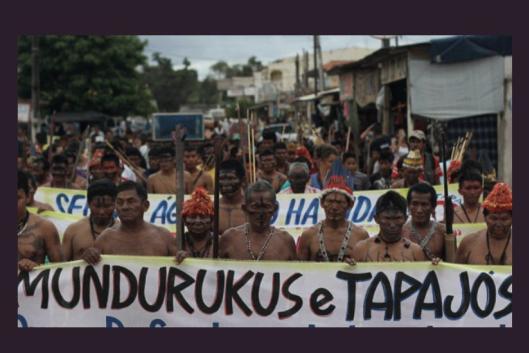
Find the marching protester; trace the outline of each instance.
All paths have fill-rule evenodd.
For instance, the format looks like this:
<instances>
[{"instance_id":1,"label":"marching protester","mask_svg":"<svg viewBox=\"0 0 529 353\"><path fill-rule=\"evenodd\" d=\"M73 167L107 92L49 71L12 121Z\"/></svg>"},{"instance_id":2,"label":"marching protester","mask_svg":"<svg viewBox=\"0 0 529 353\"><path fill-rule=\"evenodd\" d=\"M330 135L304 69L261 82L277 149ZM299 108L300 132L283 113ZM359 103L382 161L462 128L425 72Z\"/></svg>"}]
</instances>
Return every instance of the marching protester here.
<instances>
[{"instance_id":1,"label":"marching protester","mask_svg":"<svg viewBox=\"0 0 529 353\"><path fill-rule=\"evenodd\" d=\"M276 170L276 158L272 150L265 150L259 154L259 169L257 173L257 180L263 180L268 181L273 187L275 192L278 192L283 184L283 183L287 181L287 177L281 173Z\"/></svg>"},{"instance_id":2,"label":"marching protester","mask_svg":"<svg viewBox=\"0 0 529 353\"><path fill-rule=\"evenodd\" d=\"M402 177L396 180L391 184L391 188L408 188L420 182L419 177L420 174L423 170L423 163L420 154L415 150L411 150L404 159L402 163L401 173Z\"/></svg>"},{"instance_id":3,"label":"marching protester","mask_svg":"<svg viewBox=\"0 0 529 353\"><path fill-rule=\"evenodd\" d=\"M414 130L410 135L408 140L409 144L409 151L418 151L420 155L422 168L421 179L422 180L426 181L432 185L439 184L439 177L443 174L440 167L439 160L432 153L428 151L427 147L427 143L426 136L424 132L420 130Z\"/></svg>"},{"instance_id":4,"label":"marching protester","mask_svg":"<svg viewBox=\"0 0 529 353\"><path fill-rule=\"evenodd\" d=\"M219 189L221 196L219 200L219 233L221 234L229 228L235 227L244 224L246 221L246 216L242 208L244 197L242 188L245 180L245 171L243 165L238 160L232 159L228 159L220 163L219 168Z\"/></svg>"},{"instance_id":5,"label":"marching protester","mask_svg":"<svg viewBox=\"0 0 529 353\"><path fill-rule=\"evenodd\" d=\"M352 191L341 178L332 178L321 194L321 203L326 215L325 219L315 226L304 231L299 239L297 247L298 256L299 260L326 262L347 262L352 263L352 251L355 245L360 241L369 238L368 232L352 223L345 218L355 203Z\"/></svg>"},{"instance_id":6,"label":"marching protester","mask_svg":"<svg viewBox=\"0 0 529 353\"><path fill-rule=\"evenodd\" d=\"M434 214L437 203L437 194L434 188L430 185L426 183L418 183L408 189L407 199L407 203L411 216L403 228L403 237L420 245L428 259L440 258L441 259L454 258L455 254L455 249L445 249L445 230L444 225L431 218ZM446 251L452 251L452 254L446 254Z\"/></svg>"},{"instance_id":7,"label":"marching protester","mask_svg":"<svg viewBox=\"0 0 529 353\"><path fill-rule=\"evenodd\" d=\"M351 173L353 177L354 189L355 191L360 190L369 190L371 186L370 181L368 176L358 170L358 165L356 157L353 153L349 152L345 152L342 157L342 161L345 166ZM380 163L380 156L379 161Z\"/></svg>"},{"instance_id":8,"label":"marching protester","mask_svg":"<svg viewBox=\"0 0 529 353\"><path fill-rule=\"evenodd\" d=\"M32 174L26 173L28 179L29 185L29 189L28 202L27 207L31 208L35 208L37 209L37 213L40 213L44 211L54 211L53 207L51 205L35 200L35 194L37 191L38 187L36 179Z\"/></svg>"},{"instance_id":9,"label":"marching protester","mask_svg":"<svg viewBox=\"0 0 529 353\"><path fill-rule=\"evenodd\" d=\"M481 223L485 221L481 204L479 201L483 191L483 176L476 171L470 170L465 170L459 177L459 187L458 191L464 200L462 204L454 208L454 222L459 223Z\"/></svg>"},{"instance_id":10,"label":"marching protester","mask_svg":"<svg viewBox=\"0 0 529 353\"><path fill-rule=\"evenodd\" d=\"M497 265L512 265L512 193L508 185L504 183L497 183L487 197L482 206L487 228L477 232L466 236L462 239L457 252L456 262L464 264Z\"/></svg>"},{"instance_id":11,"label":"marching protester","mask_svg":"<svg viewBox=\"0 0 529 353\"><path fill-rule=\"evenodd\" d=\"M289 165L287 148L286 144L282 142L279 142L274 145L273 149L276 161L276 170L281 173L285 175L288 173L288 169Z\"/></svg>"},{"instance_id":12,"label":"marching protester","mask_svg":"<svg viewBox=\"0 0 529 353\"><path fill-rule=\"evenodd\" d=\"M271 219L278 207L276 199L276 194L271 184L264 180L260 180L248 187L245 193L244 203L242 207L247 217L247 222L242 225L226 230L219 239L219 258L243 260L252 260L256 261L265 260L286 261L297 260L295 244L293 237L285 231L277 229L270 224Z\"/></svg>"},{"instance_id":13,"label":"marching protester","mask_svg":"<svg viewBox=\"0 0 529 353\"><path fill-rule=\"evenodd\" d=\"M392 165L394 157L392 153L386 149L381 151L378 159L379 165L379 171L370 176L371 189L377 189L375 190L386 189L391 189L392 179L391 177L392 173Z\"/></svg>"},{"instance_id":14,"label":"marching protester","mask_svg":"<svg viewBox=\"0 0 529 353\"><path fill-rule=\"evenodd\" d=\"M176 242L167 229L149 223L144 221L144 214L149 207L149 202L147 199L147 192L141 184L130 181L126 181L117 186L116 201L116 211L120 222L113 227L105 229L95 240L94 246L87 249L83 252L82 257L85 261L91 264L97 264L101 259L101 254L147 256L176 256L177 250Z\"/></svg>"},{"instance_id":15,"label":"marching protester","mask_svg":"<svg viewBox=\"0 0 529 353\"><path fill-rule=\"evenodd\" d=\"M212 228L214 213L213 204L205 189L198 187L193 193L190 199L184 202L182 213L182 218L184 223L188 230L184 235L185 251L179 251L177 255L177 263L181 263L185 257L202 258L213 257L212 245L213 239Z\"/></svg>"},{"instance_id":16,"label":"marching protester","mask_svg":"<svg viewBox=\"0 0 529 353\"><path fill-rule=\"evenodd\" d=\"M28 179L24 172L18 170L17 177L17 231L18 269L24 271L31 271L34 267L45 263L45 259L48 258L50 262L60 262L63 260L58 232L54 224L37 215L30 213L27 209L28 198L30 189Z\"/></svg>"},{"instance_id":17,"label":"marching protester","mask_svg":"<svg viewBox=\"0 0 529 353\"><path fill-rule=\"evenodd\" d=\"M375 208L375 220L380 229L377 235L358 242L353 250L352 255L353 259L359 262L391 262L414 261L426 261L427 259L421 246L403 237L403 227L406 221L407 209L406 201L401 195L394 191L390 190L378 198Z\"/></svg>"},{"instance_id":18,"label":"marching protester","mask_svg":"<svg viewBox=\"0 0 529 353\"><path fill-rule=\"evenodd\" d=\"M338 157L338 153L336 149L332 146L327 144L323 144L318 146L315 150L315 160L317 164L318 172L311 175L310 186L322 190L327 177L330 170L334 162Z\"/></svg>"},{"instance_id":19,"label":"marching protester","mask_svg":"<svg viewBox=\"0 0 529 353\"><path fill-rule=\"evenodd\" d=\"M288 184L288 185L280 191L280 194L311 194L318 193L321 191L309 185L310 176L308 164L304 162L294 162L290 164L288 174L288 182L283 185Z\"/></svg>"},{"instance_id":20,"label":"marching protester","mask_svg":"<svg viewBox=\"0 0 529 353\"><path fill-rule=\"evenodd\" d=\"M116 222L114 216L117 188L109 179L101 179L90 184L87 190L87 201L90 211L90 215L68 226L63 234L62 247L64 261L68 261L81 259L83 254L86 249L93 247L96 240L103 231L114 226Z\"/></svg>"},{"instance_id":21,"label":"marching protester","mask_svg":"<svg viewBox=\"0 0 529 353\"><path fill-rule=\"evenodd\" d=\"M208 193L213 193L213 189L214 185L213 183L213 179L210 174L206 172L202 169L197 168L200 162L198 152L196 148L192 146L185 146L183 156L183 161L185 169L189 174L191 180L188 192L192 192L194 190L198 187L201 187L207 190Z\"/></svg>"},{"instance_id":22,"label":"marching protester","mask_svg":"<svg viewBox=\"0 0 529 353\"><path fill-rule=\"evenodd\" d=\"M149 193L162 194L176 194L177 190L176 168L175 153L175 149L169 146L160 148L159 153L159 161L160 170L157 172L149 176L147 180L147 189ZM184 170L184 185L185 193L188 194L191 189L191 176L188 172Z\"/></svg>"}]
</instances>

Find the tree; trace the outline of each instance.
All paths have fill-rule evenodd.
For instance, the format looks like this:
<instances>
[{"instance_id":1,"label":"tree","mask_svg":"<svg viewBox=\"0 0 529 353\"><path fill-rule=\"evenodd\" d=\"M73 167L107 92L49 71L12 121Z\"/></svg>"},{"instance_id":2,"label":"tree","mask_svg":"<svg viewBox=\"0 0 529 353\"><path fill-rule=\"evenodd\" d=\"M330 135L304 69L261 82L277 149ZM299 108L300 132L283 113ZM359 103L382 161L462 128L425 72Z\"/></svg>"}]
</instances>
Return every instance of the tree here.
<instances>
[{"instance_id":1,"label":"tree","mask_svg":"<svg viewBox=\"0 0 529 353\"><path fill-rule=\"evenodd\" d=\"M147 62L143 53L146 43L135 36L57 36L42 36L39 41L39 56L41 101L45 103L41 110L45 115L55 111L86 111L90 110L102 112L112 116L147 115L153 112L152 95L141 79L138 69ZM27 99L31 97L31 37L21 36L18 42L18 97Z\"/></svg>"}]
</instances>

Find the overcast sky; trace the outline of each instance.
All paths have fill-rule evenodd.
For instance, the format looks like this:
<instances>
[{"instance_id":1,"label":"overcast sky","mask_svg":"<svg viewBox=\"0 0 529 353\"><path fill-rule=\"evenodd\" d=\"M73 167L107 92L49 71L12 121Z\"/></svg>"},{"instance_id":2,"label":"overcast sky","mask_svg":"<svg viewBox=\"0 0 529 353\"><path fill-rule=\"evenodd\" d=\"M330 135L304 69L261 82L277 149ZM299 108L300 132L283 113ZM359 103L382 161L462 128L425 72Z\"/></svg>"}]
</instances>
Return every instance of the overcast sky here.
<instances>
[{"instance_id":1,"label":"overcast sky","mask_svg":"<svg viewBox=\"0 0 529 353\"><path fill-rule=\"evenodd\" d=\"M312 35L290 35L244 36L240 35L226 36L205 36L201 35L193 36L139 36L149 42L145 52L151 60L153 52L159 52L162 56L170 58L176 67L180 67L185 56L190 60L192 68L198 71L200 80L204 79L209 72L210 66L223 59L230 64L245 63L249 57L254 56L264 64L278 59L302 54L303 49L312 52L313 40ZM322 51L344 48L357 47L378 49L381 45L381 41L370 36L350 35L342 35L338 36L320 36ZM445 37L447 36L428 36L406 35L399 38L399 44L408 44L428 41L433 38Z\"/></svg>"}]
</instances>

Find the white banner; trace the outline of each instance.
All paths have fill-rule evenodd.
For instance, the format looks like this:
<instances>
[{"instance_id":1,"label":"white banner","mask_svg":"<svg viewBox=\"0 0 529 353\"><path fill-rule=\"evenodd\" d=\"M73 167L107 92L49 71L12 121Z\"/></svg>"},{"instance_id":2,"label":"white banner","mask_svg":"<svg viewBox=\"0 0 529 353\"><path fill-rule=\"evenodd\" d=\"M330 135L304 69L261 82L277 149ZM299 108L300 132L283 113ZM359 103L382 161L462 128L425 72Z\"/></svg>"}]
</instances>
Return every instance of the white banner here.
<instances>
[{"instance_id":1,"label":"white banner","mask_svg":"<svg viewBox=\"0 0 529 353\"><path fill-rule=\"evenodd\" d=\"M98 266L89 266L80 261L42 266L31 272L19 272L18 277L18 327L396 327L512 327L512 266L467 266L451 264L432 265L428 263L375 263L352 266L340 263L262 262L186 259L183 264L176 266L172 258L105 256Z\"/></svg>"},{"instance_id":2,"label":"white banner","mask_svg":"<svg viewBox=\"0 0 529 353\"><path fill-rule=\"evenodd\" d=\"M277 194L279 206L278 212L274 216L272 222L277 227L307 227L315 224L325 218L324 210L320 206L320 194ZM34 199L52 205L55 210L63 213L87 216L89 211L86 201L86 191L82 190L62 189L41 187L37 191ZM176 204L174 195L154 194L149 194L150 209L145 213L145 220L153 224L162 225L174 225L176 221ZM374 216L374 207L379 196L383 194L388 190L375 190L371 191L361 191L355 192L355 203L347 218L358 225L375 225ZM440 185L435 187L438 194L438 205L436 209L436 219L442 221L444 212L443 207L444 200L443 189ZM457 192L458 184L449 184L449 192L453 197L454 203L460 203L461 197ZM408 189L394 189L405 197Z\"/></svg>"}]
</instances>

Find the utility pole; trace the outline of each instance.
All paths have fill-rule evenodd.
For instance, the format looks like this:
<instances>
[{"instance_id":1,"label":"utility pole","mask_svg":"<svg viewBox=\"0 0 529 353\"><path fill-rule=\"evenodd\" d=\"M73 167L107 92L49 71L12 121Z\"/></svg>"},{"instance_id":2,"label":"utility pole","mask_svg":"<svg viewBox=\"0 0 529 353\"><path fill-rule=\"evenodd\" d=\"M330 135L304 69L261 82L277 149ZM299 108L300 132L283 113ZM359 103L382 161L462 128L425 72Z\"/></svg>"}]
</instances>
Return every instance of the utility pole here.
<instances>
[{"instance_id":1,"label":"utility pole","mask_svg":"<svg viewBox=\"0 0 529 353\"><path fill-rule=\"evenodd\" d=\"M299 76L300 72L299 63L299 56L297 53L295 61L295 73L296 77L295 90L295 95L298 96L299 94L300 82L300 78Z\"/></svg>"},{"instance_id":2,"label":"utility pole","mask_svg":"<svg viewBox=\"0 0 529 353\"><path fill-rule=\"evenodd\" d=\"M320 36L316 36L317 38L317 47L318 53L319 65L318 70L321 87L321 89L323 92L326 88L324 76L323 67L323 63L322 52L321 47Z\"/></svg>"},{"instance_id":3,"label":"utility pole","mask_svg":"<svg viewBox=\"0 0 529 353\"><path fill-rule=\"evenodd\" d=\"M314 66L313 64L314 70L314 93L316 97L318 93L318 80L317 67L318 69L317 60L317 35L314 35L313 38L313 58Z\"/></svg>"},{"instance_id":4,"label":"utility pole","mask_svg":"<svg viewBox=\"0 0 529 353\"><path fill-rule=\"evenodd\" d=\"M31 115L29 124L29 136L34 144L35 142L35 137L34 130L32 125L36 123L39 118L40 120L40 108L39 110L40 102L40 85L39 62L39 39L35 34L30 42L32 43L31 50L32 78L31 83Z\"/></svg>"}]
</instances>

